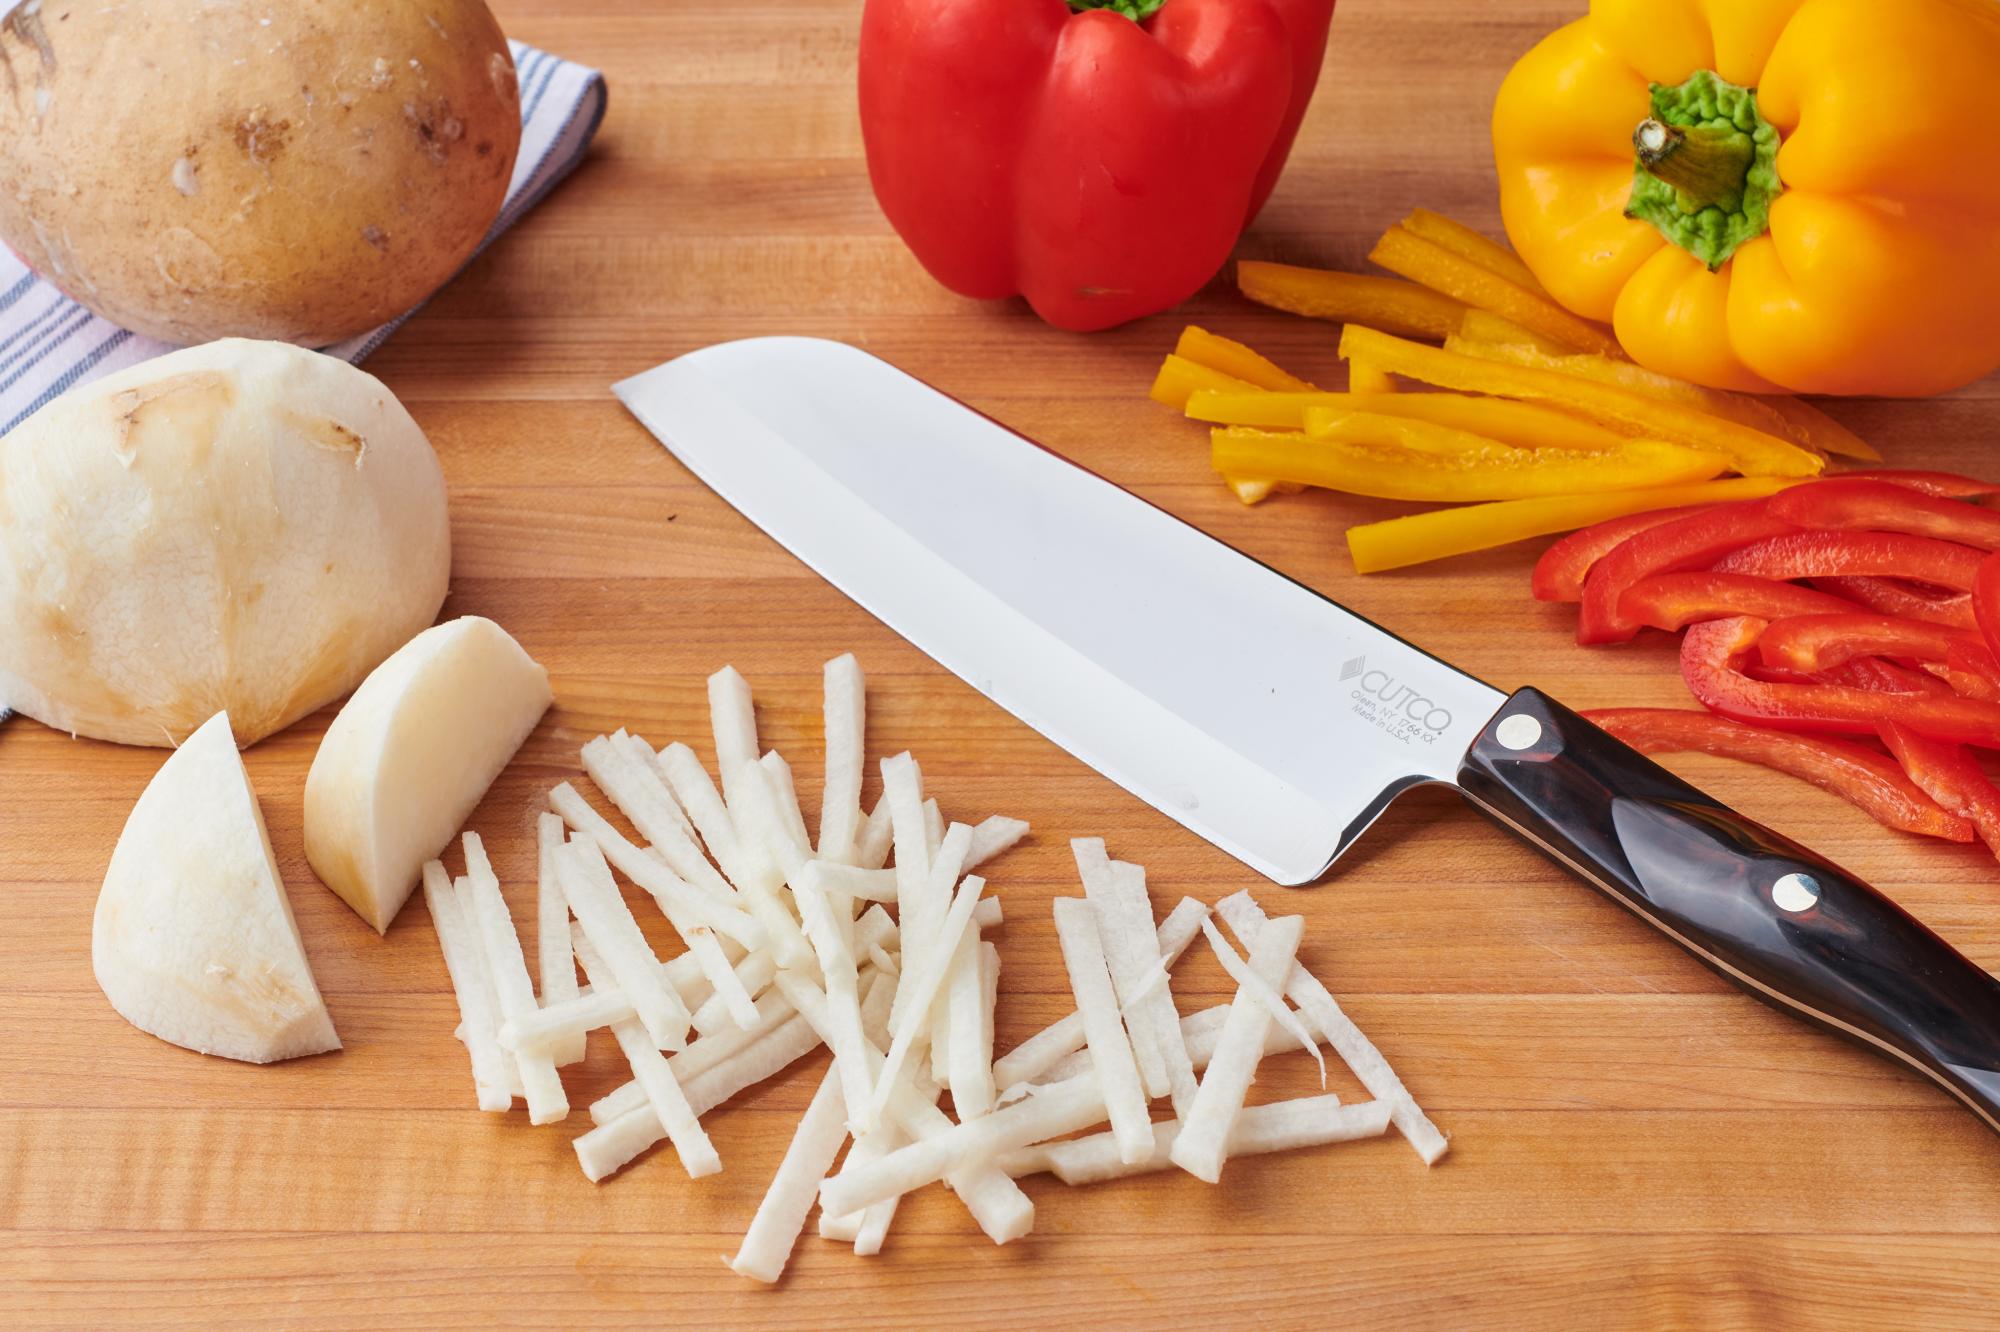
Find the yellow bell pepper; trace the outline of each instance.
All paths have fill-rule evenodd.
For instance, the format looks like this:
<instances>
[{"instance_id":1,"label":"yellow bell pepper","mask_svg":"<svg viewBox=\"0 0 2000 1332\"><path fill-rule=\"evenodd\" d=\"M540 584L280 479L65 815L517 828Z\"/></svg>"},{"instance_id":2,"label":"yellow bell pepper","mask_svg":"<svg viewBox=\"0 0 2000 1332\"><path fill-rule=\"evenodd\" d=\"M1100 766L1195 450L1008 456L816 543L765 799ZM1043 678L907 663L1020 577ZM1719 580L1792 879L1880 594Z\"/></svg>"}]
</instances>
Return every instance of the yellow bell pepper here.
<instances>
[{"instance_id":1,"label":"yellow bell pepper","mask_svg":"<svg viewBox=\"0 0 2000 1332\"><path fill-rule=\"evenodd\" d=\"M1528 346L1556 355L1570 354L1571 349L1538 335L1523 327L1484 310L1468 309L1457 334L1467 340L1498 345Z\"/></svg>"},{"instance_id":2,"label":"yellow bell pepper","mask_svg":"<svg viewBox=\"0 0 2000 1332\"><path fill-rule=\"evenodd\" d=\"M1289 373L1245 344L1214 334L1190 324L1183 330L1174 353L1187 360L1266 390L1292 392L1315 392L1314 385Z\"/></svg>"},{"instance_id":3,"label":"yellow bell pepper","mask_svg":"<svg viewBox=\"0 0 2000 1332\"><path fill-rule=\"evenodd\" d=\"M1217 427L1212 434L1212 466L1222 476L1294 482L1359 495L1401 500L1469 502L1616 491L1708 480L1729 466L1725 456L1649 440L1628 440L1614 453L1509 450L1502 447L1455 453L1433 453L1349 443L1292 432L1270 432L1238 427Z\"/></svg>"},{"instance_id":4,"label":"yellow bell pepper","mask_svg":"<svg viewBox=\"0 0 2000 1332\"><path fill-rule=\"evenodd\" d=\"M1346 538L1356 572L1378 572L1494 548L1535 537L1570 531L1614 518L1682 506L1761 498L1802 482L1795 478L1734 478L1607 493L1508 500L1438 509L1348 528Z\"/></svg>"},{"instance_id":5,"label":"yellow bell pepper","mask_svg":"<svg viewBox=\"0 0 2000 1332\"><path fill-rule=\"evenodd\" d=\"M1192 394L1200 389L1237 393L1261 392L1257 385L1196 363L1176 354L1169 354L1164 360L1149 394L1153 400L1165 405L1184 410Z\"/></svg>"},{"instance_id":6,"label":"yellow bell pepper","mask_svg":"<svg viewBox=\"0 0 2000 1332\"><path fill-rule=\"evenodd\" d=\"M1442 292L1472 308L1487 310L1571 350L1601 355L1623 355L1611 334L1571 313L1547 297L1513 283L1497 273L1397 226L1386 231L1368 256L1372 262L1399 275Z\"/></svg>"},{"instance_id":7,"label":"yellow bell pepper","mask_svg":"<svg viewBox=\"0 0 2000 1332\"><path fill-rule=\"evenodd\" d=\"M1399 393L1399 387L1393 376L1364 360L1348 362L1348 388L1350 393L1375 395Z\"/></svg>"},{"instance_id":8,"label":"yellow bell pepper","mask_svg":"<svg viewBox=\"0 0 2000 1332\"><path fill-rule=\"evenodd\" d=\"M1363 357L1395 373L1458 391L1501 395L1545 401L1611 426L1693 448L1726 453L1743 474L1810 476L1822 470L1824 460L1788 441L1680 404L1659 401L1624 388L1543 369L1503 364L1406 341L1351 324L1342 331L1341 355Z\"/></svg>"},{"instance_id":9,"label":"yellow bell pepper","mask_svg":"<svg viewBox=\"0 0 2000 1332\"><path fill-rule=\"evenodd\" d=\"M1304 433L1316 440L1332 440L1340 443L1402 449L1428 454L1471 454L1497 456L1519 452L1513 446L1478 434L1423 420L1342 408L1314 405L1304 411Z\"/></svg>"},{"instance_id":10,"label":"yellow bell pepper","mask_svg":"<svg viewBox=\"0 0 2000 1332\"><path fill-rule=\"evenodd\" d=\"M1417 283L1396 279L1246 260L1238 263L1238 284L1242 295L1255 302L1295 314L1347 323L1357 323L1415 337L1440 339L1460 329L1466 309L1465 304Z\"/></svg>"},{"instance_id":11,"label":"yellow bell pepper","mask_svg":"<svg viewBox=\"0 0 2000 1332\"><path fill-rule=\"evenodd\" d=\"M1419 206L1399 224L1403 229L1538 295L1546 295L1530 269L1507 247L1456 221Z\"/></svg>"},{"instance_id":12,"label":"yellow bell pepper","mask_svg":"<svg viewBox=\"0 0 2000 1332\"><path fill-rule=\"evenodd\" d=\"M1278 429L1304 429L1308 409L1315 407L1411 418L1478 435L1515 447L1599 451L1619 448L1628 436L1549 407L1506 399L1445 392L1385 395L1346 393L1291 394L1259 392L1237 393L1202 390L1190 395L1184 411L1189 418L1211 423Z\"/></svg>"},{"instance_id":13,"label":"yellow bell pepper","mask_svg":"<svg viewBox=\"0 0 2000 1332\"><path fill-rule=\"evenodd\" d=\"M1520 60L1501 87L1491 123L1504 222L1513 246L1552 296L1583 318L1611 322L1625 351L1643 366L1699 384L1734 390L1911 396L1947 391L2000 367L2000 132L1995 133L1994 86L2000 71L2000 4L1963 0L1594 0L1589 15L1556 31Z\"/></svg>"}]
</instances>

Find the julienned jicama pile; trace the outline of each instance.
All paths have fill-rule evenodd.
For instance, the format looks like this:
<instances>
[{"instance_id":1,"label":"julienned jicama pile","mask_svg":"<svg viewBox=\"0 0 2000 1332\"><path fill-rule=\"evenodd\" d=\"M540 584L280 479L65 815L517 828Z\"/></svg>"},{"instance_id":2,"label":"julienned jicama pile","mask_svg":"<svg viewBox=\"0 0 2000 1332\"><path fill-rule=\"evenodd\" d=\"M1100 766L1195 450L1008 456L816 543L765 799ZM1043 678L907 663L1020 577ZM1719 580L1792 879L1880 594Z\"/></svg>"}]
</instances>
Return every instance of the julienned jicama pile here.
<instances>
[{"instance_id":1,"label":"julienned jicama pile","mask_svg":"<svg viewBox=\"0 0 2000 1332\"><path fill-rule=\"evenodd\" d=\"M723 1169L701 1116L826 1045L833 1057L731 1265L765 1282L778 1278L816 1200L822 1237L877 1253L903 1194L942 1180L996 1244L1027 1234L1035 1208L1014 1178L1045 1171L1073 1185L1177 1167L1213 1184L1228 1158L1378 1135L1393 1123L1428 1164L1447 1147L1378 1051L1298 960L1304 919L1268 916L1246 891L1210 907L1188 897L1157 923L1140 866L1111 860L1095 838L1072 843L1084 895L1054 902L1055 926L1077 1010L995 1059L993 1044L1002 955L989 936L1002 924L1001 904L975 869L1015 844L1028 825L996 815L974 825L948 821L907 752L882 761L883 794L863 813L864 681L850 654L825 666L825 778L816 840L809 835L787 761L759 747L749 686L732 667L708 681L720 788L686 744L659 747L624 731L594 739L581 752L590 781L638 835L630 839L569 782L556 785L538 825L536 988L499 884L476 832L463 835L465 873L454 879L438 859L423 865L421 883L458 1001L480 1109L505 1112L521 1096L534 1124L560 1122L570 1110L559 1070L583 1059L587 1033L609 1029L633 1078L588 1107L595 1126L573 1144L585 1176L599 1182L665 1139L694 1179ZM1375 1099L1345 1106L1331 1093L1246 1107L1245 1097L1263 1056L1302 1047L1323 1067L1322 1040L1340 1054ZM1169 969L1200 935L1238 986L1231 1003L1181 1017ZM661 963L620 893L618 875L653 898L688 951ZM1210 917L1218 914L1244 950L1241 955Z\"/></svg>"}]
</instances>

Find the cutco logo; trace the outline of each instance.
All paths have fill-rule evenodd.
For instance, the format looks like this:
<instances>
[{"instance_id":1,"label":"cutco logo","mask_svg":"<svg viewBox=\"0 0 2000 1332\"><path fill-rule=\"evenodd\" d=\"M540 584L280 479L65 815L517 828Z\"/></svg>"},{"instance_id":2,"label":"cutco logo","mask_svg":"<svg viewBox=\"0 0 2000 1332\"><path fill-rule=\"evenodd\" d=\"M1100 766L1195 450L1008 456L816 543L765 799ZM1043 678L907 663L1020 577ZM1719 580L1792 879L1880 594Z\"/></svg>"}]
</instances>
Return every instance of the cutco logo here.
<instances>
[{"instance_id":1,"label":"cutco logo","mask_svg":"<svg viewBox=\"0 0 2000 1332\"><path fill-rule=\"evenodd\" d=\"M1391 734L1428 743L1453 724L1450 711L1382 669L1369 667L1365 656L1357 656L1343 663L1338 676L1342 683L1353 682L1355 686L1350 693L1355 713Z\"/></svg>"}]
</instances>

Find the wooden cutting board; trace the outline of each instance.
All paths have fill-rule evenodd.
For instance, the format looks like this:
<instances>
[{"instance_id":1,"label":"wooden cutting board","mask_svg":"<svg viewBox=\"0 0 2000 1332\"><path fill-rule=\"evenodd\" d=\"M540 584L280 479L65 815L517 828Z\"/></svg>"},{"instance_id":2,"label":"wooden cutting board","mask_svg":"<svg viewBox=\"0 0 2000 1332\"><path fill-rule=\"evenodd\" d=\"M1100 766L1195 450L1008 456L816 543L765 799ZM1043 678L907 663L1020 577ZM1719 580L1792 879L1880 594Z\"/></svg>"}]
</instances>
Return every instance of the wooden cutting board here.
<instances>
[{"instance_id":1,"label":"wooden cutting board","mask_svg":"<svg viewBox=\"0 0 2000 1332\"><path fill-rule=\"evenodd\" d=\"M301 855L300 791L325 713L247 756L312 959L346 1047L340 1054L260 1069L187 1054L126 1027L93 984L87 941L98 882L125 815L162 755L77 741L17 719L0 731L0 1317L19 1324L331 1327L1039 1325L1754 1326L1991 1325L2000 1212L2000 1144L1930 1086L1754 1004L1442 792L1410 796L1324 886L1265 899L1310 918L1305 953L1455 1143L1432 1171L1396 1138L1232 1164L1222 1189L1167 1175L1077 1191L1035 1179L1036 1233L996 1250L941 1189L911 1199L876 1261L808 1237L775 1292L732 1276L721 1259L734 1250L819 1072L823 1055L711 1116L726 1172L697 1185L659 1153L599 1187L580 1177L563 1128L476 1113L443 966L421 904L379 939L314 880ZM1338 385L1332 329L1249 307L1220 283L1178 313L1091 338L1051 331L1016 304L970 305L933 285L885 225L868 190L854 108L855 0L514 0L497 6L510 34L606 70L613 98L594 158L370 362L430 431L451 484L457 564L447 612L493 615L552 669L559 703L475 816L524 923L538 794L577 773L580 742L618 724L708 753L703 678L731 661L757 686L764 739L789 753L816 808L819 663L851 648L870 672L872 753L913 749L950 815L1029 818L1034 837L992 868L1004 907L1003 1046L1067 1007L1047 901L1075 889L1066 839L1093 834L1149 868L1157 902L1259 886L1246 871L1039 738L840 597L695 482L609 396L612 380L712 340L789 331L858 342L1505 688L1535 681L1577 706L1685 703L1667 643L1589 652L1571 644L1568 613L1527 600L1528 548L1362 580L1348 570L1340 529L1390 506L1307 495L1244 511L1209 475L1202 434L1144 398L1156 360L1191 319ZM1287 175L1242 254L1358 268L1374 233L1419 202L1495 230L1485 114L1507 63L1581 4L1342 0L1322 86ZM2000 963L2000 871L1985 852L1893 836L1818 791L1720 762L1675 761L1698 782L1878 883L1982 963ZM1995 471L1993 380L1943 402L1834 404L1833 411L1903 463ZM1298 1054L1266 1064L1257 1095L1305 1093L1311 1065ZM1229 987L1204 958L1177 981L1184 1007L1220 1002ZM616 1080L609 1041L570 1082L578 1106Z\"/></svg>"}]
</instances>

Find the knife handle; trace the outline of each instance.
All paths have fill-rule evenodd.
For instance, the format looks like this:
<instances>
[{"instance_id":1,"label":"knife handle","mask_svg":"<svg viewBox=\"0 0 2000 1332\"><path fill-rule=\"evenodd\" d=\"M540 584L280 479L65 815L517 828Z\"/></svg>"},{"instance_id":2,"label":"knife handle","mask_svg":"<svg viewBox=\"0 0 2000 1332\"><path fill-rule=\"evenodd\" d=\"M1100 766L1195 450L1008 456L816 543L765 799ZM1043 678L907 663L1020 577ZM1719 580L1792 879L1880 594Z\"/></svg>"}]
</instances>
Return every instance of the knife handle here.
<instances>
[{"instance_id":1,"label":"knife handle","mask_svg":"<svg viewBox=\"0 0 2000 1332\"><path fill-rule=\"evenodd\" d=\"M1774 1006L1848 1036L1927 1075L1967 1104L1990 1127L2000 1132L2000 983L1871 886L1798 844L1743 817L1533 688L1510 697L1472 747L1457 780L1473 804L1661 930L1709 966Z\"/></svg>"}]
</instances>

